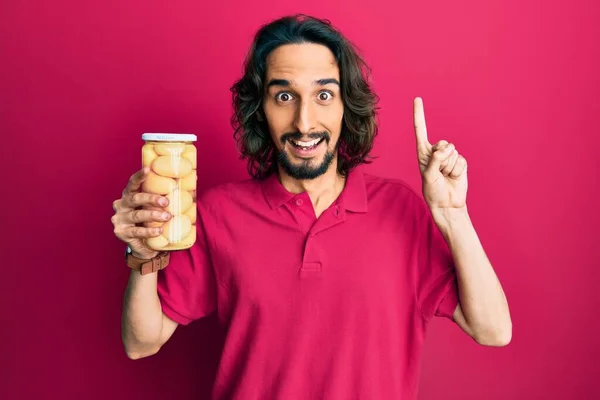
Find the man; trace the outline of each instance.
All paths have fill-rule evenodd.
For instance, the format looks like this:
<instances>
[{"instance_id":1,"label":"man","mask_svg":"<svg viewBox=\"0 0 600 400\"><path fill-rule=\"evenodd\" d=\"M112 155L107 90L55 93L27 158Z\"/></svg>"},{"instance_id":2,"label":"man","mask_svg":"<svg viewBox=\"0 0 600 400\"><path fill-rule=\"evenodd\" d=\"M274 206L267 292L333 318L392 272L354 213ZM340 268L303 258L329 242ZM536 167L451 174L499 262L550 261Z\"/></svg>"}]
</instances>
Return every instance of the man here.
<instances>
[{"instance_id":1,"label":"man","mask_svg":"<svg viewBox=\"0 0 600 400\"><path fill-rule=\"evenodd\" d=\"M376 99L364 76L365 65L345 38L326 22L300 15L273 21L258 32L246 63L245 74L233 87L235 136L253 179L211 188L198 197L197 243L190 249L171 253L169 267L148 275L132 272L125 296L123 319L123 341L128 356L133 359L154 355L181 324L186 325L215 311L227 333L213 394L214 399L415 399L421 352L427 324L435 315L450 318L480 345L505 346L511 339L511 322L506 298L473 228L466 209L467 163L450 142L429 144L421 99L414 99L414 115L418 162L422 176L424 201L403 182L363 174L354 167L367 162L377 130L375 122ZM133 256L148 260L158 255L142 245L141 238L157 236L161 231L136 225L148 221L160 221L160 212L138 209L142 206L165 207L165 197L139 192L146 173L144 169L132 176L121 200L115 201L115 233L132 248Z\"/></svg>"}]
</instances>

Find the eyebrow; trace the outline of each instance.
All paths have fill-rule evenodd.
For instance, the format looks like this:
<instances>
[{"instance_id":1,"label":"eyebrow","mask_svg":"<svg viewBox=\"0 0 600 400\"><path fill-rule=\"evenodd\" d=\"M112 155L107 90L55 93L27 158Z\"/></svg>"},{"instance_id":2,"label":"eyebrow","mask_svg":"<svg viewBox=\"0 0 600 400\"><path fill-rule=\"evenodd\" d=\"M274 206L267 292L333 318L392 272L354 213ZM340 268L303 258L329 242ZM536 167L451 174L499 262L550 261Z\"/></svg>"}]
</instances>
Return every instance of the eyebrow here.
<instances>
[{"instance_id":1,"label":"eyebrow","mask_svg":"<svg viewBox=\"0 0 600 400\"><path fill-rule=\"evenodd\" d=\"M277 86L288 87L291 85L289 80L283 79L272 79L268 82L267 87L267 89L273 86ZM313 85L318 86L324 86L328 84L335 84L339 86L340 86L340 84L338 80L334 78L323 78L325 79L320 79L313 82Z\"/></svg>"}]
</instances>

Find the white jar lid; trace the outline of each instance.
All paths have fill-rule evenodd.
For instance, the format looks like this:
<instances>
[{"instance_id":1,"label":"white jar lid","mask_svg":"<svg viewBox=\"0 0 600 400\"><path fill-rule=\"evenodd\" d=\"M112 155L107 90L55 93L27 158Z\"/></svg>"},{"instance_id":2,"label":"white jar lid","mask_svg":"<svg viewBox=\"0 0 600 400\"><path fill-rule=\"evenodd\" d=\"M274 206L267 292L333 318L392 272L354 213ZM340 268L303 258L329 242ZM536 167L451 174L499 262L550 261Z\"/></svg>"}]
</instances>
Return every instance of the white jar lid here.
<instances>
[{"instance_id":1,"label":"white jar lid","mask_svg":"<svg viewBox=\"0 0 600 400\"><path fill-rule=\"evenodd\" d=\"M144 133L141 138L146 141L197 141L197 136L193 134L166 133Z\"/></svg>"}]
</instances>

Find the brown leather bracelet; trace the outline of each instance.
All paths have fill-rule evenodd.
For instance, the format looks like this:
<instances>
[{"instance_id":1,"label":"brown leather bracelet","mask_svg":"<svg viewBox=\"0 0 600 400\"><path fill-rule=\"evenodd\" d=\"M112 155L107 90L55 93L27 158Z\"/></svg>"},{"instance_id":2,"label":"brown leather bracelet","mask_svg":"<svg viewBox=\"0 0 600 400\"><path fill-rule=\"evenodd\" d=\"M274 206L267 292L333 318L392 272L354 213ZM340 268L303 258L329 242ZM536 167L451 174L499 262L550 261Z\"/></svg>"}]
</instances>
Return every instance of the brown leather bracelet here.
<instances>
[{"instance_id":1,"label":"brown leather bracelet","mask_svg":"<svg viewBox=\"0 0 600 400\"><path fill-rule=\"evenodd\" d=\"M126 254L126 262L128 267L136 271L139 271L142 276L147 274L156 272L165 268L169 263L169 252L161 252L156 256L150 259L145 259L139 258L130 253L129 248Z\"/></svg>"}]
</instances>

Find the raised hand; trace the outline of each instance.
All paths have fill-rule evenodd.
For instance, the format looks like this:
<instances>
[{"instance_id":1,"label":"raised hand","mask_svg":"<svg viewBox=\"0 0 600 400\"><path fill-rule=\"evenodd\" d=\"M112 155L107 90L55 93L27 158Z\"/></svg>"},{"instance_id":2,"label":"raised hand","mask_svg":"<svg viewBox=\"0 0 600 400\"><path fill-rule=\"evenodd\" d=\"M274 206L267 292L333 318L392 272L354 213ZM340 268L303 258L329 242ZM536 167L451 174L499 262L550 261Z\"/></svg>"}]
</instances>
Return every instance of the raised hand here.
<instances>
[{"instance_id":1,"label":"raised hand","mask_svg":"<svg viewBox=\"0 0 600 400\"><path fill-rule=\"evenodd\" d=\"M468 185L467 174L467 163L464 157L460 155L452 143L442 140L433 145L429 143L424 113L423 102L418 96L414 101L414 126L416 138L418 160L422 181L422 188L424 199L432 211L436 209L455 209L466 208L466 197Z\"/></svg>"}]
</instances>

